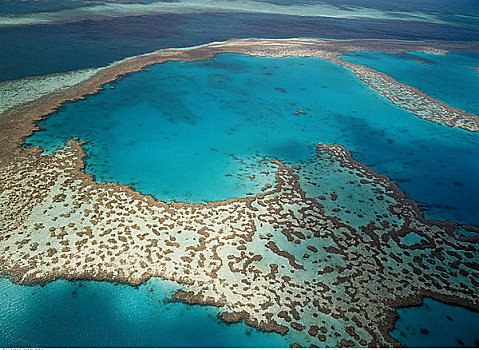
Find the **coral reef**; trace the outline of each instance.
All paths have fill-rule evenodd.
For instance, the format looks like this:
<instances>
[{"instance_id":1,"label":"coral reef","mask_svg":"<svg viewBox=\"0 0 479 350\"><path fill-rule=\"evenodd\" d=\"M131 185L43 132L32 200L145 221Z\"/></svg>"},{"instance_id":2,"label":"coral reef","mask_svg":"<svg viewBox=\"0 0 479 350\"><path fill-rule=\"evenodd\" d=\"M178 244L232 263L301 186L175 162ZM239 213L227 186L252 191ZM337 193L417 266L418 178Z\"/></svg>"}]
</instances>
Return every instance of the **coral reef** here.
<instances>
[{"instance_id":1,"label":"coral reef","mask_svg":"<svg viewBox=\"0 0 479 350\"><path fill-rule=\"evenodd\" d=\"M342 61L338 55L368 46L378 50L418 50L440 53L448 52L444 45L380 42L338 42L307 39L287 40L264 40L256 39L216 43L188 50L164 50L118 62L85 79L9 110L0 119L0 273L18 283L37 284L61 278L111 281L136 285L155 275L182 283L185 287L175 295L176 300L218 306L226 323L242 320L260 329L284 334L293 343L303 346L400 346L388 333L394 322L397 307L419 304L425 296L479 311L479 266L475 259L479 249L478 228L450 223L426 221L414 202L406 198L399 188L386 177L353 160L350 153L343 146L318 144L316 159L290 166L273 159L276 170L276 184L264 186L262 192L253 196L203 204L165 203L120 184L95 183L94 179L83 171L85 155L80 142L73 140L51 155L42 155L39 147L22 149L22 140L36 129L35 121L52 112L63 103L94 93L122 74L139 70L150 64L176 60L205 60L221 52L267 56L313 56L336 62L351 70L361 79L395 103L423 118L477 131L477 116L450 107L377 71ZM348 180L326 193L320 186L325 180L321 170L326 165Z\"/></svg>"},{"instance_id":2,"label":"coral reef","mask_svg":"<svg viewBox=\"0 0 479 350\"><path fill-rule=\"evenodd\" d=\"M423 296L428 296L479 310L479 267L474 259L479 249L479 238L459 235L457 224L425 221L415 205L387 178L354 161L347 150L337 145L318 145L318 162L325 159L353 178L349 186L364 187L376 195L367 205L374 206L374 201L387 201L387 211L375 213L367 225L350 225L337 216L326 215L322 204L303 190L298 180L306 165L293 169L277 161L276 182L274 187L253 197L232 199L207 204L163 203L118 184L96 184L90 176L81 171L83 154L80 143L73 141L67 147L50 156L37 156L38 149L31 149L0 170L1 233L1 272L16 282L27 284L47 282L58 278L114 281L136 285L155 275L182 283L185 287L174 297L188 302L222 306L224 321L235 322L241 319L263 330L280 332L299 345L362 346L382 346L399 345L386 333L393 323L396 306L418 304ZM408 245L401 239L412 234L421 236L420 242ZM315 160L308 166L314 175Z\"/></svg>"}]
</instances>

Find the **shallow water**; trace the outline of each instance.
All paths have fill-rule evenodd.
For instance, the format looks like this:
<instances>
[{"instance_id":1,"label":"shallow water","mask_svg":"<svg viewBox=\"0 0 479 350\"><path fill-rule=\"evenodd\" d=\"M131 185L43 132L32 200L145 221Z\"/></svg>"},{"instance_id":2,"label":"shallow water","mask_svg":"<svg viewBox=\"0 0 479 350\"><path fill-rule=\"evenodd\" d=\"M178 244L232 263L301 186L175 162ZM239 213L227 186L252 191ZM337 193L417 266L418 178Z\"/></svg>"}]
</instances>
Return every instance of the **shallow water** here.
<instances>
[{"instance_id":1,"label":"shallow water","mask_svg":"<svg viewBox=\"0 0 479 350\"><path fill-rule=\"evenodd\" d=\"M471 113L479 114L479 100L478 96L479 86L479 72L473 68L479 66L479 53L467 53L453 52L446 55L439 55L417 52L411 52L403 54L399 54L372 52L354 52L342 57L344 60L354 63L364 65L388 74L403 83L414 86L429 95L451 106L465 110Z\"/></svg>"},{"instance_id":2,"label":"shallow water","mask_svg":"<svg viewBox=\"0 0 479 350\"><path fill-rule=\"evenodd\" d=\"M398 309L399 318L396 322L395 329L389 333L402 344L407 347L479 347L479 313L474 312L462 307L449 305L429 298L425 298L423 304L417 307L402 308Z\"/></svg>"},{"instance_id":3,"label":"shallow water","mask_svg":"<svg viewBox=\"0 0 479 350\"><path fill-rule=\"evenodd\" d=\"M82 281L82 282L55 281L44 286L22 286L16 285L5 279L0 280L0 346L7 347L194 347L289 347L284 337L274 333L265 333L241 323L228 325L218 318L219 309L206 306L192 306L177 302L171 302L171 297L181 286L175 283L154 278L136 288L124 285L115 285L105 282Z\"/></svg>"},{"instance_id":4,"label":"shallow water","mask_svg":"<svg viewBox=\"0 0 479 350\"><path fill-rule=\"evenodd\" d=\"M265 59L231 55L222 55L210 62L158 65L113 84L115 89L102 92L81 102L69 104L59 113L42 123L48 129L28 139L52 150L75 135L87 141L88 169L100 180L124 182L164 200L206 201L256 193L266 183L275 181L268 160L277 157L293 164L314 157L314 142L341 143L352 150L355 158L392 177L409 196L419 201L428 218L478 224L478 137L466 132L422 121L395 107L359 82L346 70L315 59ZM0 81L105 65L115 60L168 47L184 47L233 38L255 37L284 38L301 36L339 39L478 40L477 1L420 0L380 1L347 0L340 8L352 5L396 11L421 11L462 25L456 26L402 21L337 19L236 13L158 15L88 20L71 23L0 29ZM0 346L90 346L115 347L136 346L197 347L206 346L283 347L288 345L280 335L263 333L242 324L227 325L218 321L216 308L167 302L179 285L155 279L137 288L106 283L56 281L45 286L25 287L0 279ZM478 345L470 334L477 334L477 315L427 299L422 307L398 310L401 316L392 334L404 344L410 346L459 346L458 339L468 346ZM446 81L444 71L453 72L452 77L473 78L456 60L464 60L456 54L431 59L425 54L410 53L400 57L384 57L380 64L399 80L405 77L414 85L457 107L464 105L471 111L478 106L469 98L477 89L462 90L459 95L450 74ZM83 1L14 1L0 1L0 13L24 13L62 10L88 5ZM341 179L329 168L323 170L331 182L322 184L321 190L329 191L348 180L346 173ZM312 1L266 0L280 5L308 4ZM358 201L349 205L365 214L364 223L369 217ZM367 199L369 193L351 194L353 199ZM421 72L421 81L408 73L412 69ZM415 243L416 236L409 234L403 243ZM299 108L307 110L307 114L296 116L292 113ZM359 218L345 216L355 224L364 224ZM417 67L416 58L427 60L428 64ZM318 191L301 182L309 194ZM426 326L429 334L420 333ZM337 1L325 0L335 6Z\"/></svg>"},{"instance_id":5,"label":"shallow water","mask_svg":"<svg viewBox=\"0 0 479 350\"><path fill-rule=\"evenodd\" d=\"M339 143L350 149L357 160L392 178L409 197L419 202L427 218L474 224L479 224L478 201L479 135L425 121L395 106L359 80L346 68L315 58L265 58L223 53L212 60L188 63L178 62L156 65L114 83L114 89L108 88L85 100L67 104L59 111L39 124L46 128L26 140L29 145L39 145L50 152L75 136L88 142L86 149L88 154L86 171L95 175L97 181L115 181L132 185L136 189L165 201L216 201L256 193L267 183L274 181L273 173L261 174L269 168L268 159L278 159L292 164L315 157L315 143ZM306 111L305 115L293 113L299 109Z\"/></svg>"}]
</instances>

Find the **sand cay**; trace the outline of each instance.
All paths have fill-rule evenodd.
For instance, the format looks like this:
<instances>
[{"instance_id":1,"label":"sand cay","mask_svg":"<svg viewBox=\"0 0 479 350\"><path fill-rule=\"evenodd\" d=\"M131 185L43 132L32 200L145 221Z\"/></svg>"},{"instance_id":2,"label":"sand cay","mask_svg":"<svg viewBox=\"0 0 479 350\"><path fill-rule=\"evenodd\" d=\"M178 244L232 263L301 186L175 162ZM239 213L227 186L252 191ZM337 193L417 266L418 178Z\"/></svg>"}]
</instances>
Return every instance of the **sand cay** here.
<instances>
[{"instance_id":1,"label":"sand cay","mask_svg":"<svg viewBox=\"0 0 479 350\"><path fill-rule=\"evenodd\" d=\"M68 89L46 95L1 118L0 189L0 272L17 283L38 284L61 278L111 281L136 285L156 276L182 283L184 287L175 296L179 301L219 306L226 322L237 322L241 320L260 329L284 334L291 343L303 346L400 346L388 333L395 320L397 307L419 304L425 296L479 311L479 267L475 259L479 250L479 236L465 233L479 229L452 223L426 221L414 202L406 198L400 189L386 177L353 160L349 151L339 145L317 144L317 160L326 160L339 171L350 175L349 187L374 194L363 205L372 213L366 224L351 224L342 218L340 206L333 208L334 215L326 214L324 204L304 190L300 183L301 177L308 177L311 186L320 186L313 164L289 167L275 160L276 182L253 196L203 204L163 203L120 184L97 184L91 176L83 172L85 154L79 141L73 140L52 155L41 155L40 148L21 149L22 140L35 129L35 121L57 108L61 103L93 93L118 76L156 62L206 59L221 51L269 56L313 56L334 61L345 66L392 101L423 116L436 108L431 120L444 122L435 114L444 112L443 117L454 125L477 125L476 116L458 110L451 120L445 117L452 111L438 101L427 100L428 109L422 93L388 78L381 73L346 63L337 56L343 52L364 49L362 42L328 42L313 40L242 40L210 45L190 50L166 50L123 61ZM377 42L374 49L417 50L446 53L447 47L422 44ZM339 191L327 194L335 204L343 199ZM415 97L406 101L397 95L406 90Z\"/></svg>"}]
</instances>

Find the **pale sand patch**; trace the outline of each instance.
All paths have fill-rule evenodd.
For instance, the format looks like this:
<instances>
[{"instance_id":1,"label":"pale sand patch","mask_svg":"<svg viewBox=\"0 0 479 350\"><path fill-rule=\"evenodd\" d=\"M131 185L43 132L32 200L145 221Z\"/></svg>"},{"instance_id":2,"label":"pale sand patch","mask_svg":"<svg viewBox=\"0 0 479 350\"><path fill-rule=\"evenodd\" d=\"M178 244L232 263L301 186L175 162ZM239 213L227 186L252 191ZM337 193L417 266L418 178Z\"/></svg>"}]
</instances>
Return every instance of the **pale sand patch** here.
<instances>
[{"instance_id":1,"label":"pale sand patch","mask_svg":"<svg viewBox=\"0 0 479 350\"><path fill-rule=\"evenodd\" d=\"M0 117L10 109L13 109L44 96L56 92L61 92L84 81L89 79L105 68L92 68L60 74L55 74L51 75L34 77L10 81L0 82Z\"/></svg>"}]
</instances>

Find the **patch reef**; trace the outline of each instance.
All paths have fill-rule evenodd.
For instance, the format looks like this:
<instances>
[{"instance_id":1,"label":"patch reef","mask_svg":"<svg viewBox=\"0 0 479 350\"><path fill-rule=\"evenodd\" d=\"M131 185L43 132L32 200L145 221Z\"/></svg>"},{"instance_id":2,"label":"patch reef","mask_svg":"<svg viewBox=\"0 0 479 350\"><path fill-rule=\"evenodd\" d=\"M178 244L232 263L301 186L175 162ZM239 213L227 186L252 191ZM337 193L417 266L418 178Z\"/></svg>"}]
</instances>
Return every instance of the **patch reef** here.
<instances>
[{"instance_id":1,"label":"patch reef","mask_svg":"<svg viewBox=\"0 0 479 350\"><path fill-rule=\"evenodd\" d=\"M379 91L397 96L400 92L411 88L393 81L381 73L346 63L338 58L340 51L359 49L352 43L338 45L312 40L273 41L269 40L240 40L189 50L168 50L120 62L65 92L45 96L18 111L1 118L0 187L0 273L18 283L28 284L44 283L58 278L100 280L138 285L153 276L176 281L185 285L174 297L185 302L216 305L227 322L244 321L262 330L279 332L301 346L400 346L388 333L395 320L397 307L420 304L424 295L479 311L479 237L466 237L461 230L478 230L452 223L432 222L424 219L416 204L410 200L386 177L353 160L349 152L341 146L318 144L317 159L308 165L288 167L276 160L276 185L264 187L262 193L246 198L237 198L207 204L165 203L139 193L124 185L95 183L92 177L82 171L84 154L80 143L76 139L50 156L43 156L38 148L20 149L22 139L34 130L34 121L51 112L62 103L96 91L105 83L128 71L133 71L155 62L204 59L222 51L269 56L315 56L341 63ZM351 175L350 185L374 193L369 203L386 203L385 210L372 214L366 224L353 224L342 218L340 209L327 215L319 199L302 188L299 177L316 162L328 161L340 171ZM409 234L421 238L412 245L404 244ZM309 188L321 185L311 179ZM455 123L472 115L454 118ZM443 112L438 101L436 113ZM421 116L430 110L418 109Z\"/></svg>"}]
</instances>

